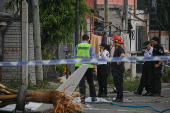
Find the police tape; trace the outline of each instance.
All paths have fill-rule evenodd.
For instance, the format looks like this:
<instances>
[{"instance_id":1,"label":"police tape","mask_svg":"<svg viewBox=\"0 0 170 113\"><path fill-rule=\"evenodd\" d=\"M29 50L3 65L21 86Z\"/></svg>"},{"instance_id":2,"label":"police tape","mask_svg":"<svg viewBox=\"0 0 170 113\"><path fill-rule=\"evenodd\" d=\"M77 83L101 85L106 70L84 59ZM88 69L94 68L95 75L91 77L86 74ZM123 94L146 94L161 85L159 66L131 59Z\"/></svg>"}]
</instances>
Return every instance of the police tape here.
<instances>
[{"instance_id":1,"label":"police tape","mask_svg":"<svg viewBox=\"0 0 170 113\"><path fill-rule=\"evenodd\" d=\"M143 66L144 62L124 62L127 63L138 64L142 64ZM170 65L163 65L161 66L170 67Z\"/></svg>"},{"instance_id":2,"label":"police tape","mask_svg":"<svg viewBox=\"0 0 170 113\"><path fill-rule=\"evenodd\" d=\"M142 64L143 66L144 62L126 62L124 63L129 63ZM163 65L161 66L170 67L170 65Z\"/></svg>"},{"instance_id":3,"label":"police tape","mask_svg":"<svg viewBox=\"0 0 170 113\"><path fill-rule=\"evenodd\" d=\"M119 61L124 62L130 61L128 62L135 61L157 61L161 60L165 61L170 60L170 56L158 56L146 57L141 56L137 57L121 57L105 58L100 58L84 59L69 59L53 60L49 60L35 61L31 61L15 62L0 62L0 66L15 66L30 65L48 65L63 64L68 64L83 63L92 63L107 62L115 62Z\"/></svg>"}]
</instances>

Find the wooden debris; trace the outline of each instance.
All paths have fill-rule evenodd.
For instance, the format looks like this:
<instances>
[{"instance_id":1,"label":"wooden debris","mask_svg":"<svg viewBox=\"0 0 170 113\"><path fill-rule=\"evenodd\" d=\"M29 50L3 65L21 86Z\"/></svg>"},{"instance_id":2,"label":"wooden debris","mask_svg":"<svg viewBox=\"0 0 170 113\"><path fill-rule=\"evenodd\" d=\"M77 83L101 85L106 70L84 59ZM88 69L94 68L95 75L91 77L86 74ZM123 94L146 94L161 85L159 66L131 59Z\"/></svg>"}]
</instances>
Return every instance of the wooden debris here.
<instances>
[{"instance_id":1,"label":"wooden debris","mask_svg":"<svg viewBox=\"0 0 170 113\"><path fill-rule=\"evenodd\" d=\"M26 98L25 101L28 102L37 102L48 103L52 103L54 107L53 110L48 112L49 113L53 112L54 113L65 113L67 112L72 113L79 112L83 112L83 105L74 98L80 95L78 92L74 92L73 95L74 96L70 96L65 94L66 90L63 91L51 91L47 92L39 91L31 91L27 92ZM4 107L9 104L15 104L17 99L17 96L18 92L5 86L1 84L0 83L0 87L4 89L0 89L0 92L4 94L5 95L0 95L0 99L1 103L0 104L0 108L3 107Z\"/></svg>"},{"instance_id":2,"label":"wooden debris","mask_svg":"<svg viewBox=\"0 0 170 113\"><path fill-rule=\"evenodd\" d=\"M18 92L5 86L1 84L0 83L0 87L3 88L3 89L8 91L14 94L18 94Z\"/></svg>"}]
</instances>

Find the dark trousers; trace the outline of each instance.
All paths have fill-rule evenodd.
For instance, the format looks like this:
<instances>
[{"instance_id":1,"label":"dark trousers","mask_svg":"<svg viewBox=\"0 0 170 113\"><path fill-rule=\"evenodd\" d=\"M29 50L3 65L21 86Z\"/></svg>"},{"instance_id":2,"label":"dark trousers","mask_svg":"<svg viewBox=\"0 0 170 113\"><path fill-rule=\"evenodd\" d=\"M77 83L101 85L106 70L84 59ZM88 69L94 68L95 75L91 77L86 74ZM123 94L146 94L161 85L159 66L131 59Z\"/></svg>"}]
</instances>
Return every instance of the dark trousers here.
<instances>
[{"instance_id":1,"label":"dark trousers","mask_svg":"<svg viewBox=\"0 0 170 113\"><path fill-rule=\"evenodd\" d=\"M85 99L86 89L85 84L85 80L86 78L89 86L90 96L91 97L96 97L96 92L93 80L93 69L92 68L88 68L84 75L79 83L79 88L81 96L81 100L84 100Z\"/></svg>"},{"instance_id":2,"label":"dark trousers","mask_svg":"<svg viewBox=\"0 0 170 113\"><path fill-rule=\"evenodd\" d=\"M144 86L147 92L151 92L154 85L153 78L153 73L152 64L153 63L149 62L146 61L143 66L142 76L141 77L140 84L138 88L138 92L142 93Z\"/></svg>"},{"instance_id":3,"label":"dark trousers","mask_svg":"<svg viewBox=\"0 0 170 113\"><path fill-rule=\"evenodd\" d=\"M161 80L162 74L161 73L161 69L155 68L153 70L154 75L153 73L154 77L154 80L153 78L154 84L153 93L156 93L161 94Z\"/></svg>"},{"instance_id":4,"label":"dark trousers","mask_svg":"<svg viewBox=\"0 0 170 113\"><path fill-rule=\"evenodd\" d=\"M107 94L107 65L105 64L100 64L102 65L98 65L97 68L97 77L99 85L99 95L105 94L106 96Z\"/></svg>"},{"instance_id":5,"label":"dark trousers","mask_svg":"<svg viewBox=\"0 0 170 113\"><path fill-rule=\"evenodd\" d=\"M117 92L117 98L123 98L123 73L125 72L116 71L112 71L112 75L114 80L114 84L116 88Z\"/></svg>"}]
</instances>

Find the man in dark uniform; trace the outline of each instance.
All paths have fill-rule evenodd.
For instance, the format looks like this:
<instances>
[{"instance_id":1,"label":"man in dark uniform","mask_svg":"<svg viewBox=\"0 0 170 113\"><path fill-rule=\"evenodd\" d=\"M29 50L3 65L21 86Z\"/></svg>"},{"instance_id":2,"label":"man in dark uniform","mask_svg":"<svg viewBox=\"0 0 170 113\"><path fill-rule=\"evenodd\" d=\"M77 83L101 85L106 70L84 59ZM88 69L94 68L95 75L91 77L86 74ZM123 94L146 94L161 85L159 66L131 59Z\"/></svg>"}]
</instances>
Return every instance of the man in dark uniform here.
<instances>
[{"instance_id":1,"label":"man in dark uniform","mask_svg":"<svg viewBox=\"0 0 170 113\"><path fill-rule=\"evenodd\" d=\"M148 96L161 96L161 82L162 72L161 74L162 67L162 63L163 61L161 60L159 61L153 61L153 73L154 87L151 89L153 89L151 94ZM158 37L153 37L151 41L151 43L153 46L154 47L153 52L153 56L162 56L164 55L164 51L163 47L159 44L158 45L159 39Z\"/></svg>"},{"instance_id":2,"label":"man in dark uniform","mask_svg":"<svg viewBox=\"0 0 170 113\"><path fill-rule=\"evenodd\" d=\"M115 100L111 100L114 102L123 102L123 75L125 70L124 63L125 62L121 62L117 61L119 62L113 62L111 63L112 75L114 80L114 84L116 88L117 92L117 96ZM113 43L113 47L114 45L115 49L113 57L125 57L125 52L123 48L120 46L124 44L121 37L119 36L114 36Z\"/></svg>"}]
</instances>

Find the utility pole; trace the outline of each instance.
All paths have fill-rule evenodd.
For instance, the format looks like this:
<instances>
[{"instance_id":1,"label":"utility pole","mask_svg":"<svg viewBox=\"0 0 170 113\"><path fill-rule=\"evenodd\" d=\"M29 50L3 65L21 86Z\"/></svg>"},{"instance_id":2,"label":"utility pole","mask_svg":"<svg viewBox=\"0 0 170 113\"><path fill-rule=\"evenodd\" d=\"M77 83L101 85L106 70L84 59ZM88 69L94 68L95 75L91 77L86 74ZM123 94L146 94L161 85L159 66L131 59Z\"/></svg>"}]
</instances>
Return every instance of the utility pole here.
<instances>
[{"instance_id":1,"label":"utility pole","mask_svg":"<svg viewBox=\"0 0 170 113\"><path fill-rule=\"evenodd\" d=\"M108 29L107 24L108 26L108 0L105 0L105 31L109 30Z\"/></svg>"},{"instance_id":2,"label":"utility pole","mask_svg":"<svg viewBox=\"0 0 170 113\"><path fill-rule=\"evenodd\" d=\"M161 15L162 11L162 0L160 0L160 14L159 12L160 16L159 21L160 21L159 26L159 37L160 39L159 44L161 44L161 29L162 17L162 13Z\"/></svg>"},{"instance_id":3,"label":"utility pole","mask_svg":"<svg viewBox=\"0 0 170 113\"><path fill-rule=\"evenodd\" d=\"M28 2L27 4L26 0L25 0L23 1L22 2L22 59L23 63L24 61L28 61ZM28 65L22 65L22 84L28 86Z\"/></svg>"},{"instance_id":4,"label":"utility pole","mask_svg":"<svg viewBox=\"0 0 170 113\"><path fill-rule=\"evenodd\" d=\"M75 46L78 44L79 40L79 0L76 0L76 18L75 22L76 20L75 24L76 22L75 29Z\"/></svg>"},{"instance_id":5,"label":"utility pole","mask_svg":"<svg viewBox=\"0 0 170 113\"><path fill-rule=\"evenodd\" d=\"M129 32L127 31L128 29L128 0L125 0L125 31L126 29L125 33Z\"/></svg>"},{"instance_id":6,"label":"utility pole","mask_svg":"<svg viewBox=\"0 0 170 113\"><path fill-rule=\"evenodd\" d=\"M94 0L94 8L96 11L97 7L97 0Z\"/></svg>"}]
</instances>

